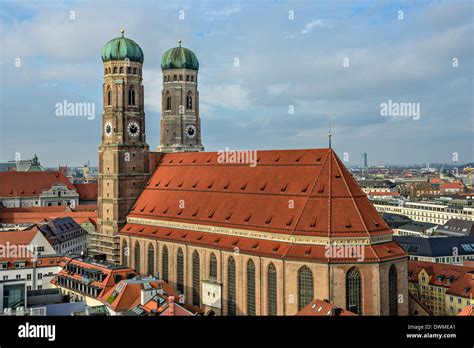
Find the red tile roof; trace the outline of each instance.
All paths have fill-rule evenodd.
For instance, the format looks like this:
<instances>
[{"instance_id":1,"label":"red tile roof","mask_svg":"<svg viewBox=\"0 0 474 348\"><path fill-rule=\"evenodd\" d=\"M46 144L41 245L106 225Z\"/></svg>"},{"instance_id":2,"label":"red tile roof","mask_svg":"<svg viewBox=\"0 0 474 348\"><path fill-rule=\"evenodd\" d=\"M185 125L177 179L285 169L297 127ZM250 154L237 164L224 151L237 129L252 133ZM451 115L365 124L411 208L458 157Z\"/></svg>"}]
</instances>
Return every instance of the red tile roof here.
<instances>
[{"instance_id":1,"label":"red tile roof","mask_svg":"<svg viewBox=\"0 0 474 348\"><path fill-rule=\"evenodd\" d=\"M36 207L22 208L6 208L4 207L0 208L0 222L7 224L34 223L42 223L57 218L70 217L76 220L79 224L83 223L86 219L90 219L92 223L96 224L98 216L97 206L92 205L90 206L76 206L73 210L69 207L65 206Z\"/></svg>"},{"instance_id":2,"label":"red tile roof","mask_svg":"<svg viewBox=\"0 0 474 348\"><path fill-rule=\"evenodd\" d=\"M339 308L334 305L323 300L315 299L297 313L296 316L358 316L355 313Z\"/></svg>"},{"instance_id":3,"label":"red tile roof","mask_svg":"<svg viewBox=\"0 0 474 348\"><path fill-rule=\"evenodd\" d=\"M470 305L467 305L462 311L458 313L458 316L474 316L474 306Z\"/></svg>"},{"instance_id":4,"label":"red tile roof","mask_svg":"<svg viewBox=\"0 0 474 348\"><path fill-rule=\"evenodd\" d=\"M372 237L393 234L390 229L333 151L329 149L258 151L256 168L246 164L218 163L218 153L180 153L164 154L142 193L128 215L129 218L136 218L268 232L277 235L291 235L329 237ZM305 258L328 260L324 256L324 245L312 246L202 232L129 223L121 231L121 235L137 235L192 244L201 244L231 250L236 247L245 252L283 257ZM393 243L371 245L365 247L366 260L375 260L404 257L405 253L398 245Z\"/></svg>"},{"instance_id":5,"label":"red tile roof","mask_svg":"<svg viewBox=\"0 0 474 348\"><path fill-rule=\"evenodd\" d=\"M140 197L128 216L134 217L165 220L215 226L221 226L297 235L350 237L392 234L390 230L346 168L333 151L328 149L259 151L257 167L251 167L247 164L227 164L218 163L218 153L181 153L165 154ZM178 202L184 202L185 207L181 208Z\"/></svg>"},{"instance_id":6,"label":"red tile roof","mask_svg":"<svg viewBox=\"0 0 474 348\"><path fill-rule=\"evenodd\" d=\"M450 182L441 184L440 187L441 190L451 189L455 189L462 190L464 189L464 187L463 183L459 181L454 181L456 182Z\"/></svg>"},{"instance_id":7,"label":"red tile roof","mask_svg":"<svg viewBox=\"0 0 474 348\"><path fill-rule=\"evenodd\" d=\"M437 263L416 261L410 260L408 264L409 273L408 274L409 282L418 283L418 275L423 269L429 275L431 276L429 284L433 286L438 286L447 288L446 294L451 294L457 296L468 298L474 296L474 268L470 267L448 264Z\"/></svg>"},{"instance_id":8,"label":"red tile roof","mask_svg":"<svg viewBox=\"0 0 474 348\"><path fill-rule=\"evenodd\" d=\"M98 183L94 182L96 183L78 183L74 184L76 190L79 195L80 200L97 200L98 194Z\"/></svg>"},{"instance_id":9,"label":"red tile roof","mask_svg":"<svg viewBox=\"0 0 474 348\"><path fill-rule=\"evenodd\" d=\"M10 231L0 232L0 245L5 245L8 243L11 245L29 245L33 239L39 232L36 226L31 229L22 231Z\"/></svg>"},{"instance_id":10,"label":"red tile roof","mask_svg":"<svg viewBox=\"0 0 474 348\"><path fill-rule=\"evenodd\" d=\"M74 185L69 180L61 171L36 171L34 172L0 172L0 197L28 197L37 196L45 190L49 190L54 184L65 184L70 189L74 189Z\"/></svg>"}]
</instances>

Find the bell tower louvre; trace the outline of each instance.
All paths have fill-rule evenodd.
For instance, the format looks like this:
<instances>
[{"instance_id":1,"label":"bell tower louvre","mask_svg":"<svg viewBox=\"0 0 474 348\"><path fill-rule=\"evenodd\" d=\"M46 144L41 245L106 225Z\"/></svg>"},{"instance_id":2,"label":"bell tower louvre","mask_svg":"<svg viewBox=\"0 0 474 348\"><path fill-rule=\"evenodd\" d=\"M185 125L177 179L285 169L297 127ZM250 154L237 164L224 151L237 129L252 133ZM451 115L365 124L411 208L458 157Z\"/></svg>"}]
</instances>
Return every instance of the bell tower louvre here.
<instances>
[{"instance_id":1,"label":"bell tower louvre","mask_svg":"<svg viewBox=\"0 0 474 348\"><path fill-rule=\"evenodd\" d=\"M144 92L142 81L142 66L144 59L143 53L138 44L124 35L124 30L121 30L121 36L106 43L102 52L102 58L104 65L103 101L102 128L102 142L99 147L99 156L98 231L93 237L91 243L92 254L105 254L109 261L119 262L118 239L118 233L126 222L126 216L143 188L144 183L149 175L148 165L149 147L146 142L145 129Z\"/></svg>"}]
</instances>

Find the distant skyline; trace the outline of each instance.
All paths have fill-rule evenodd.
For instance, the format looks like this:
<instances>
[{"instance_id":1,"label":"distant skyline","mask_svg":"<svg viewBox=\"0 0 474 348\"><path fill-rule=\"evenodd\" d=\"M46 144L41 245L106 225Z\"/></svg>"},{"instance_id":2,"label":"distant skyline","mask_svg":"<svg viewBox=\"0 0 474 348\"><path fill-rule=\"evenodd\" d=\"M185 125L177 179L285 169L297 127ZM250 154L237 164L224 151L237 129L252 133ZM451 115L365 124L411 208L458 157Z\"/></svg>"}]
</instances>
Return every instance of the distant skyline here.
<instances>
[{"instance_id":1,"label":"distant skyline","mask_svg":"<svg viewBox=\"0 0 474 348\"><path fill-rule=\"evenodd\" d=\"M1 55L0 92L0 162L11 160L13 152L19 152L22 159L30 159L36 152L43 166L97 164L101 131L103 70L100 52L104 44L125 29L125 35L138 43L144 51L144 81L147 142L154 152L159 142L162 80L160 62L162 54L182 39L184 45L196 53L200 63L199 80L202 140L207 152L223 149L274 149L319 148L328 146L327 131L331 123L333 148L341 158L347 153L349 166L363 163L362 153L367 152L370 165L441 163L454 164L474 161L473 4L471 0L439 1L231 1L183 1L179 3L147 0L137 1L44 1L40 2L3 0L0 4ZM94 105L94 117L56 115L56 105L67 102Z\"/></svg>"}]
</instances>

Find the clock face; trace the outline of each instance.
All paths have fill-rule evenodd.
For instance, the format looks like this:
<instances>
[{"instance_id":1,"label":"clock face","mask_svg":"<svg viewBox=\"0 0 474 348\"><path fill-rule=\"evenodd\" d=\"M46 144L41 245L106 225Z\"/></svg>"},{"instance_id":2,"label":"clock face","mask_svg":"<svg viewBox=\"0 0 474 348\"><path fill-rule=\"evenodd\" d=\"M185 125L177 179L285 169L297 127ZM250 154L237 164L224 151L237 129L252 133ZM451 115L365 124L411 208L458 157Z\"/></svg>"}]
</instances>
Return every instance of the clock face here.
<instances>
[{"instance_id":1,"label":"clock face","mask_svg":"<svg viewBox=\"0 0 474 348\"><path fill-rule=\"evenodd\" d=\"M187 137L191 138L195 137L196 133L196 127L193 125L188 125L186 128L186 133Z\"/></svg>"},{"instance_id":2,"label":"clock face","mask_svg":"<svg viewBox=\"0 0 474 348\"><path fill-rule=\"evenodd\" d=\"M112 132L113 128L111 123L109 122L108 121L105 125L104 130L106 136L111 136L112 134Z\"/></svg>"},{"instance_id":3,"label":"clock face","mask_svg":"<svg viewBox=\"0 0 474 348\"><path fill-rule=\"evenodd\" d=\"M128 133L130 136L134 137L138 136L140 132L140 128L139 125L135 122L130 122L127 127Z\"/></svg>"}]
</instances>

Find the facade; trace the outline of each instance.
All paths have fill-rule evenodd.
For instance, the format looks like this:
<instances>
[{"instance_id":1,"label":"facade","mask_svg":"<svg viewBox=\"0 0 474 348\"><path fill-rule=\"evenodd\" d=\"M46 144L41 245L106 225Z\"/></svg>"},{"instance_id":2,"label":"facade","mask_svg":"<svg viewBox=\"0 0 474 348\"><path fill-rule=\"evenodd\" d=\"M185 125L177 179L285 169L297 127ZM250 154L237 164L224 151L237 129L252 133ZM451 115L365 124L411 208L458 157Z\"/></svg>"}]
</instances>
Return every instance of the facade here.
<instances>
[{"instance_id":1,"label":"facade","mask_svg":"<svg viewBox=\"0 0 474 348\"><path fill-rule=\"evenodd\" d=\"M434 202L409 202L391 201L376 199L370 199L379 213L390 213L404 215L415 221L426 222L440 225L444 224L451 219L457 219L461 220L474 221L474 207L470 206L460 207L462 206L453 206L446 204L438 204Z\"/></svg>"},{"instance_id":2,"label":"facade","mask_svg":"<svg viewBox=\"0 0 474 348\"><path fill-rule=\"evenodd\" d=\"M61 172L47 171L49 172L39 171L29 171L27 172L0 172L0 205L7 208L24 207L64 206L75 206L79 204L79 197L75 188L66 176Z\"/></svg>"},{"instance_id":3,"label":"facade","mask_svg":"<svg viewBox=\"0 0 474 348\"><path fill-rule=\"evenodd\" d=\"M471 267L467 267L426 262L409 261L409 273L408 271L410 293L422 302L432 311L434 315L457 315L467 306L472 305L472 298L474 294L474 269Z\"/></svg>"},{"instance_id":4,"label":"facade","mask_svg":"<svg viewBox=\"0 0 474 348\"><path fill-rule=\"evenodd\" d=\"M86 252L87 248L87 240L88 236L87 231L82 228L76 221L70 217L65 217L52 220L45 224L37 226L38 228L50 242L57 254L67 255L72 253L79 254L82 252Z\"/></svg>"},{"instance_id":5,"label":"facade","mask_svg":"<svg viewBox=\"0 0 474 348\"><path fill-rule=\"evenodd\" d=\"M395 236L394 239L409 255L411 260L461 265L470 260L474 260L474 237L428 237L426 238L414 236Z\"/></svg>"},{"instance_id":6,"label":"facade","mask_svg":"<svg viewBox=\"0 0 474 348\"><path fill-rule=\"evenodd\" d=\"M51 281L54 287L60 288L63 295L67 295L73 301L83 301L89 306L102 306L101 297L122 280L135 277L138 274L130 268L114 264L104 261L97 261L79 256L63 257L64 262L63 267L59 273Z\"/></svg>"},{"instance_id":7,"label":"facade","mask_svg":"<svg viewBox=\"0 0 474 348\"><path fill-rule=\"evenodd\" d=\"M398 227L398 228L393 229L394 235L401 236L411 236L426 237L432 235L438 226L439 225L424 222L412 221L408 223Z\"/></svg>"}]
</instances>

